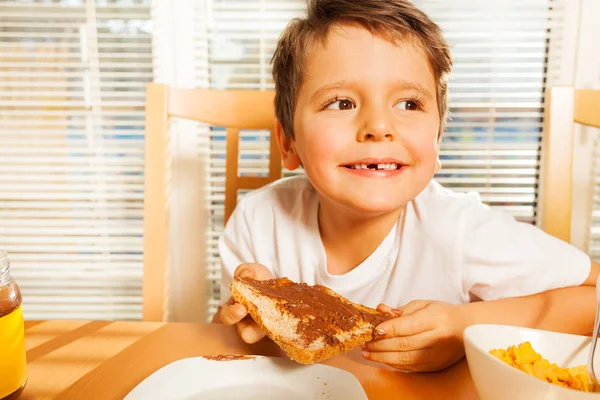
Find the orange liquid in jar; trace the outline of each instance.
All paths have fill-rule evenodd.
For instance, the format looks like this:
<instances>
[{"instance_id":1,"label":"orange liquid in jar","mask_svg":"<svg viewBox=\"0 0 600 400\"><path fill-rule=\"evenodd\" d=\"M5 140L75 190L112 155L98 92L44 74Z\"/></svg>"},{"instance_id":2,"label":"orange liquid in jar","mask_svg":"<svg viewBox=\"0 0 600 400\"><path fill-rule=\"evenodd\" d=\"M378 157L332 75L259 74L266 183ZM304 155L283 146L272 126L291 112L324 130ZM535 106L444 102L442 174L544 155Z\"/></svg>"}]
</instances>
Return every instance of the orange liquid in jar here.
<instances>
[{"instance_id":1,"label":"orange liquid in jar","mask_svg":"<svg viewBox=\"0 0 600 400\"><path fill-rule=\"evenodd\" d=\"M16 399L23 390L27 379L27 369L24 336L24 324L22 306L22 297L21 292L16 282L10 274L10 265L7 252L0 248L0 400Z\"/></svg>"},{"instance_id":2,"label":"orange liquid in jar","mask_svg":"<svg viewBox=\"0 0 600 400\"><path fill-rule=\"evenodd\" d=\"M0 399L5 400L12 399L16 399L23 389L27 379L27 372L26 357L24 339L24 324L23 320L22 309L20 305L11 310L3 309L0 302Z\"/></svg>"}]
</instances>

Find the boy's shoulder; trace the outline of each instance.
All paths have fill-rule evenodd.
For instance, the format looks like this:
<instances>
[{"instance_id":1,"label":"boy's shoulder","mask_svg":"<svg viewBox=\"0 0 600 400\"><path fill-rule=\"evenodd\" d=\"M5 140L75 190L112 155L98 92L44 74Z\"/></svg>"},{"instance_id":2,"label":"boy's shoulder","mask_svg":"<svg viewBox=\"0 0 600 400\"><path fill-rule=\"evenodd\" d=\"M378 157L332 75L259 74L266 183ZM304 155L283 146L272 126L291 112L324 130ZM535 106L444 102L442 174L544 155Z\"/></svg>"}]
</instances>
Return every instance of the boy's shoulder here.
<instances>
[{"instance_id":1,"label":"boy's shoulder","mask_svg":"<svg viewBox=\"0 0 600 400\"><path fill-rule=\"evenodd\" d=\"M305 208L312 203L316 196L316 191L306 176L302 174L294 176L283 178L248 193L241 199L238 205L245 210L246 213L251 213L257 209L271 212L275 209L286 211L297 210L300 208Z\"/></svg>"},{"instance_id":2,"label":"boy's shoulder","mask_svg":"<svg viewBox=\"0 0 600 400\"><path fill-rule=\"evenodd\" d=\"M304 173L298 175L282 178L260 188L252 191L244 196L244 202L253 202L266 200L272 197L277 197L300 193L305 190L314 191L314 188Z\"/></svg>"},{"instance_id":3,"label":"boy's shoulder","mask_svg":"<svg viewBox=\"0 0 600 400\"><path fill-rule=\"evenodd\" d=\"M437 224L442 221L456 223L458 220L477 216L491 211L490 207L481 201L480 194L474 191L464 192L458 192L443 186L433 179L422 192L417 196L413 202L415 211L417 212L422 220L430 220Z\"/></svg>"},{"instance_id":4,"label":"boy's shoulder","mask_svg":"<svg viewBox=\"0 0 600 400\"><path fill-rule=\"evenodd\" d=\"M459 192L446 188L433 179L426 187L407 207L406 224L404 229L410 229L413 237L423 240L432 245L442 254L455 254L456 250L462 248L466 237L478 221L485 221L493 223L495 219L490 212L490 208L482 202L477 192Z\"/></svg>"},{"instance_id":5,"label":"boy's shoulder","mask_svg":"<svg viewBox=\"0 0 600 400\"><path fill-rule=\"evenodd\" d=\"M477 204L478 205L482 205L479 193L474 191L462 192L458 192L443 186L438 182L434 180L431 180L424 190L419 194L415 200L432 205L451 205L460 206Z\"/></svg>"}]
</instances>

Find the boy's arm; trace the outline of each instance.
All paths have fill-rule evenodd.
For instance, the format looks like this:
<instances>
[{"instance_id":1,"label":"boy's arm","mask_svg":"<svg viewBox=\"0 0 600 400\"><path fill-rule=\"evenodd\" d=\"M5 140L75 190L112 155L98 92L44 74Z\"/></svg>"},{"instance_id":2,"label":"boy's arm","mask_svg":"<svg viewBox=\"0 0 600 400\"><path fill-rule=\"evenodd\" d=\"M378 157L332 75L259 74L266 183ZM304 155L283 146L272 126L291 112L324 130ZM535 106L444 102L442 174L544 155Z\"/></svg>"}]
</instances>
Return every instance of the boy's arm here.
<instances>
[{"instance_id":1,"label":"boy's arm","mask_svg":"<svg viewBox=\"0 0 600 400\"><path fill-rule=\"evenodd\" d=\"M525 297L509 298L491 301L469 303L459 306L460 312L466 326L483 323L514 325L577 334L588 335L592 333L595 318L596 296L595 286L600 272L600 264L592 261L589 275L582 286L557 289Z\"/></svg>"},{"instance_id":2,"label":"boy's arm","mask_svg":"<svg viewBox=\"0 0 600 400\"><path fill-rule=\"evenodd\" d=\"M580 286L557 289L533 295L455 305L436 301L413 301L400 308L401 316L380 324L376 330L376 340L366 344L364 356L372 361L381 362L402 370L415 371L435 371L448 367L464 356L463 332L466 327L475 324L487 323L519 326L584 335L589 335L593 330L596 302L595 286L600 272L600 264L591 261L590 274ZM383 312L389 311L389 306L381 305L377 308Z\"/></svg>"}]
</instances>

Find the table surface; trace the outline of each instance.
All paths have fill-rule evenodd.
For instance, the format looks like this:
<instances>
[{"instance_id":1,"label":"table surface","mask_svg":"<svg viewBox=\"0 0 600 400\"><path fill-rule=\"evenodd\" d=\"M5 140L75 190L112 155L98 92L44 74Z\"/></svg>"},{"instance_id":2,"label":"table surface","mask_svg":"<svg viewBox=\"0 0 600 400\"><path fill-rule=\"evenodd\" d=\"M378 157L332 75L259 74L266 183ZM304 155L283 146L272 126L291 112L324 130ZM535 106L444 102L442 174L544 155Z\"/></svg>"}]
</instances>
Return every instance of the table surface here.
<instances>
[{"instance_id":1,"label":"table surface","mask_svg":"<svg viewBox=\"0 0 600 400\"><path fill-rule=\"evenodd\" d=\"M25 389L20 396L20 400L45 399L121 399L154 371L176 360L196 356L209 356L223 354L248 354L274 356L283 356L281 350L268 339L253 345L244 344L239 338L234 328L221 325L208 324L108 321L52 321L25 321L25 331L29 378ZM370 399L457 399L474 400L478 397L465 360L443 371L435 373L405 373L389 369L385 366L364 360L358 350L332 358L322 363L349 371L357 377Z\"/></svg>"}]
</instances>

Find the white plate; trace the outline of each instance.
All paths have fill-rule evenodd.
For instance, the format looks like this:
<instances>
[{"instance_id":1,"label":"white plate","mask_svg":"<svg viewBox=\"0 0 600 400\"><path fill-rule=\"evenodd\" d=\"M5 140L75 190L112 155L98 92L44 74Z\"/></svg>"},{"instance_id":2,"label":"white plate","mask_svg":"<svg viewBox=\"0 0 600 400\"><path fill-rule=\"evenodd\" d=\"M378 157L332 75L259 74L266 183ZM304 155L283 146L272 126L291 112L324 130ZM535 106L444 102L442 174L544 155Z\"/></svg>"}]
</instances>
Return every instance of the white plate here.
<instances>
[{"instance_id":1,"label":"white plate","mask_svg":"<svg viewBox=\"0 0 600 400\"><path fill-rule=\"evenodd\" d=\"M138 385L126 396L124 400L146 400L150 399L175 400L258 399L264 400L277 399L293 400L298 399L322 399L367 400L366 394L357 379L349 372L320 364L302 365L286 359L265 357L253 357L241 360L219 361L198 357L176 361L156 371Z\"/></svg>"}]
</instances>

